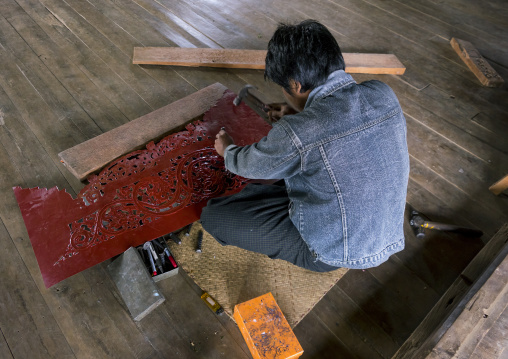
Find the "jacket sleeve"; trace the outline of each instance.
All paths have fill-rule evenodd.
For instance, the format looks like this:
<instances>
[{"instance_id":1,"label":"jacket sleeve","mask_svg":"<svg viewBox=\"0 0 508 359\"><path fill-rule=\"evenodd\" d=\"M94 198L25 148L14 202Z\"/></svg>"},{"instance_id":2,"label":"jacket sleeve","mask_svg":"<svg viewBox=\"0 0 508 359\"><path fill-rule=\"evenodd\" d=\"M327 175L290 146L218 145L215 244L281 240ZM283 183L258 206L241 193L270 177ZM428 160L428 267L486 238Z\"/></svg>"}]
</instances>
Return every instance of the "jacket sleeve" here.
<instances>
[{"instance_id":1,"label":"jacket sleeve","mask_svg":"<svg viewBox=\"0 0 508 359\"><path fill-rule=\"evenodd\" d=\"M258 142L251 145L243 146L229 145L225 151L225 165L228 170L242 177L253 179L280 179L290 177L299 172L301 161L299 151L292 141L283 127L275 124L266 137L263 138Z\"/></svg>"}]
</instances>

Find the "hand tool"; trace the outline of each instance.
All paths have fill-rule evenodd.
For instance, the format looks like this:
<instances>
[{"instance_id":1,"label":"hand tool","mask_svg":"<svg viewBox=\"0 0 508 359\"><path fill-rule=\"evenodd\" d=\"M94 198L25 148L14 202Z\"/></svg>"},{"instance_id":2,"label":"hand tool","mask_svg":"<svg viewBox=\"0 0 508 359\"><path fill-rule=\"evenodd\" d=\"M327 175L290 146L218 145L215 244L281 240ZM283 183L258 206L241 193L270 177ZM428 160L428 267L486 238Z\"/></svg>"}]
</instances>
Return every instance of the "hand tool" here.
<instances>
[{"instance_id":1,"label":"hand tool","mask_svg":"<svg viewBox=\"0 0 508 359\"><path fill-rule=\"evenodd\" d=\"M483 232L479 230L448 224L436 222L431 222L427 217L420 213L415 210L411 210L411 217L409 222L417 238L422 239L425 237L424 229L431 229L456 233L461 234L465 236L472 237L481 237L483 234Z\"/></svg>"},{"instance_id":2,"label":"hand tool","mask_svg":"<svg viewBox=\"0 0 508 359\"><path fill-rule=\"evenodd\" d=\"M164 252L167 256L169 260L174 268L177 268L178 266L176 262L171 254L171 253L167 247L165 250L164 248Z\"/></svg>"},{"instance_id":3,"label":"hand tool","mask_svg":"<svg viewBox=\"0 0 508 359\"><path fill-rule=\"evenodd\" d=\"M150 262L152 269L152 276L156 276L157 274L156 268L155 265L154 260L150 252L150 246L149 242L147 242L143 245L143 249L146 251L147 251Z\"/></svg>"},{"instance_id":4,"label":"hand tool","mask_svg":"<svg viewBox=\"0 0 508 359\"><path fill-rule=\"evenodd\" d=\"M190 224L184 228L184 235L186 236L190 236L190 233L193 223Z\"/></svg>"},{"instance_id":5,"label":"hand tool","mask_svg":"<svg viewBox=\"0 0 508 359\"><path fill-rule=\"evenodd\" d=\"M204 292L201 296L201 298L214 313L219 314L223 313L224 311L223 309L218 302L213 299L207 292Z\"/></svg>"},{"instance_id":6,"label":"hand tool","mask_svg":"<svg viewBox=\"0 0 508 359\"><path fill-rule=\"evenodd\" d=\"M202 252L202 248L203 232L201 229L198 233L198 237L196 251L197 253L201 253Z\"/></svg>"},{"instance_id":7,"label":"hand tool","mask_svg":"<svg viewBox=\"0 0 508 359\"><path fill-rule=\"evenodd\" d=\"M262 118L271 125L273 123L269 119L268 115L269 107L265 104L258 98L248 91L252 88L257 88L254 86L247 83L241 90L237 97L233 101L233 105L238 106L242 101L246 104L258 114Z\"/></svg>"},{"instance_id":8,"label":"hand tool","mask_svg":"<svg viewBox=\"0 0 508 359\"><path fill-rule=\"evenodd\" d=\"M180 245L181 243L181 241L179 237L173 232L172 232L167 235L163 236L164 239L168 238L172 240L177 244Z\"/></svg>"},{"instance_id":9,"label":"hand tool","mask_svg":"<svg viewBox=\"0 0 508 359\"><path fill-rule=\"evenodd\" d=\"M174 267L172 268L177 268L178 266L172 255L166 242L162 236L160 239L159 237L159 245L163 247L163 251L166 255L171 263L171 265Z\"/></svg>"},{"instance_id":10,"label":"hand tool","mask_svg":"<svg viewBox=\"0 0 508 359\"><path fill-rule=\"evenodd\" d=\"M160 258L162 264L162 268L164 268L166 264L166 262L164 256L164 248L162 244L160 242L161 238L160 237L151 241L151 242L153 246L158 248L157 252L159 253L158 257Z\"/></svg>"},{"instance_id":11,"label":"hand tool","mask_svg":"<svg viewBox=\"0 0 508 359\"><path fill-rule=\"evenodd\" d=\"M152 243L150 242L147 243L149 244L148 246L150 250L150 252L154 260L156 265L159 270L159 273L163 273L163 269L161 261L154 248Z\"/></svg>"}]
</instances>

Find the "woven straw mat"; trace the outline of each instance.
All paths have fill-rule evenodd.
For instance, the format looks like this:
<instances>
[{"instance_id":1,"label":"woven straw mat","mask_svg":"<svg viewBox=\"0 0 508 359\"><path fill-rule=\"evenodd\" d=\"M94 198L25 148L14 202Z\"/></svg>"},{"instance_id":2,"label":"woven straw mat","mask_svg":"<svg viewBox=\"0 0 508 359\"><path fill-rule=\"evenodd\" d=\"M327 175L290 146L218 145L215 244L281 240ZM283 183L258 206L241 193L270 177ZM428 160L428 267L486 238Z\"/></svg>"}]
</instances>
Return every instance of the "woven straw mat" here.
<instances>
[{"instance_id":1,"label":"woven straw mat","mask_svg":"<svg viewBox=\"0 0 508 359\"><path fill-rule=\"evenodd\" d=\"M232 246L222 246L207 232L203 231L202 253L195 253L198 233L202 228L199 222L194 222L189 237L179 234L183 244L178 245L171 241L168 244L178 264L196 283L199 287L210 294L223 308L225 312L232 318L235 305L249 300L264 294L271 292L289 323L291 327L295 327L305 316L348 270L343 268L327 273L318 273L300 268L282 260L273 260L264 255L245 250Z\"/></svg>"}]
</instances>

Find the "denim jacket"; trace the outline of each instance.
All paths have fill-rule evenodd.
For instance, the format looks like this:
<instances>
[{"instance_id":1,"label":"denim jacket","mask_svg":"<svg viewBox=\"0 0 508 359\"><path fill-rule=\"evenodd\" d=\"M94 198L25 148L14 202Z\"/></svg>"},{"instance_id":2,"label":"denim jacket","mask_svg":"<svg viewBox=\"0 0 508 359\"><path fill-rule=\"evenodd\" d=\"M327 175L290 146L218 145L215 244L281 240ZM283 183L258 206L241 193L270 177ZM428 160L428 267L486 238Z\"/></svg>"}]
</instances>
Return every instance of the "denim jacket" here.
<instances>
[{"instance_id":1,"label":"denim jacket","mask_svg":"<svg viewBox=\"0 0 508 359\"><path fill-rule=\"evenodd\" d=\"M365 268L376 266L387 260L389 256L404 248L403 220L409 171L409 160L406 139L406 124L399 102L389 86L379 81L366 81L358 85L351 76L342 70L332 73L324 84L311 91L303 111L294 115L287 115L274 124L268 135L256 143L242 147L230 144L225 151L225 163L228 170L241 176L254 179L284 179L290 200L289 213L291 219L317 260L336 267Z\"/></svg>"}]
</instances>

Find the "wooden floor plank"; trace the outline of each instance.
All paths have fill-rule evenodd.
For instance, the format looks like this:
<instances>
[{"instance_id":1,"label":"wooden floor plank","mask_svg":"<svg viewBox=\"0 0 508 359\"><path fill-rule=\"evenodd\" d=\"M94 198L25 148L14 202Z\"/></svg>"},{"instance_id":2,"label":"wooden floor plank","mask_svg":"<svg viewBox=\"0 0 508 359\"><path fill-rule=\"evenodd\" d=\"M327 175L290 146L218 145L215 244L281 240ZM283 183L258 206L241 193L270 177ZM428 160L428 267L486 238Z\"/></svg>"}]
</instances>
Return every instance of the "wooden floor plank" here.
<instances>
[{"instance_id":1,"label":"wooden floor plank","mask_svg":"<svg viewBox=\"0 0 508 359\"><path fill-rule=\"evenodd\" d=\"M163 304L164 308L172 319L173 326L192 351L195 352L196 357L205 358L249 358L250 354L246 353L243 347L239 346L235 340L223 326L220 321L216 318L216 314L209 310L198 294L193 291L182 276L178 275L159 282L158 286L165 297L169 299ZM191 321L196 325L188 326L189 321ZM187 303L183 307L181 303Z\"/></svg>"},{"instance_id":2,"label":"wooden floor plank","mask_svg":"<svg viewBox=\"0 0 508 359\"><path fill-rule=\"evenodd\" d=\"M442 2L415 0L318 1L311 4L301 0L294 1L188 0L176 3L168 0L87 0L0 0L0 56L7 66L0 68L0 154L0 216L14 245L18 265L23 264L28 277L58 327L73 356L115 357L115 353L133 358L203 357L216 348L215 357L221 357L223 342L209 329L216 328L232 346L242 348L238 355L247 355L245 344L233 321L220 319L209 324L210 313L205 305L200 313L196 289L186 279L188 293L175 296L181 299L160 308L140 323L132 323L118 295L99 266L68 279L59 290L45 290L11 187L15 185L59 185L74 193L83 185L72 181L56 157L56 150L77 143L135 118L161 104L171 102L218 81L237 92L248 82L258 86L260 97L267 102L284 100L279 87L263 79L263 70L189 69L131 65L133 46L165 46L264 49L279 21L293 22L313 17L327 25L345 52L394 52L408 68L403 76L354 76L358 81L374 78L388 83L398 95L408 120L412 150L408 201L433 219L481 228L488 239L506 217L506 195L495 199L483 184L503 168L508 152L506 118L508 113L507 92L482 88L455 56L447 41L452 34L471 41L484 40L478 47L498 71L506 77L506 49L497 45L505 43L508 26L501 22L503 12L499 1L474 4L470 0ZM306 350L305 357L328 357L389 358L398 349L399 343L434 299L445 291L480 248L484 242L430 231L423 240L417 240L406 226L406 247L382 266L359 274L367 277L351 280L345 292L338 284L295 329ZM185 319L184 312L200 319L179 329ZM34 358L32 341L22 351ZM53 334L37 334L46 341L57 340ZM0 357L10 343L0 340ZM409 313L409 322L405 324L399 316Z\"/></svg>"},{"instance_id":3,"label":"wooden floor plank","mask_svg":"<svg viewBox=\"0 0 508 359\"><path fill-rule=\"evenodd\" d=\"M440 134L429 130L423 125L410 116L406 116L408 131L407 138L410 155L420 160L420 162L441 176L468 195L474 202L476 198L480 198L480 203L490 210L494 216L498 217L503 215L508 209L508 204L496 197L491 197L475 196L475 192L487 188L494 181L503 175L502 168L494 168L487 162L482 160L449 141Z\"/></svg>"},{"instance_id":4,"label":"wooden floor plank","mask_svg":"<svg viewBox=\"0 0 508 359\"><path fill-rule=\"evenodd\" d=\"M475 224L473 226L484 230L486 235L492 235L498 227L502 224L505 217L497 215L492 215L489 210L471 199L468 194L458 190L454 185L435 173L434 171L423 164L416 157L410 157L411 167L410 184L412 180L416 185L413 189L417 195L420 188L431 193L434 197L447 204L454 212L459 221L463 218L466 219L468 224ZM482 216L481 213L488 213L490 216ZM481 191L485 190L482 187Z\"/></svg>"},{"instance_id":5,"label":"wooden floor plank","mask_svg":"<svg viewBox=\"0 0 508 359\"><path fill-rule=\"evenodd\" d=\"M12 190L13 185L27 186L19 176L15 176L16 172L5 155L1 153L0 162L5 170L1 172L9 177L0 180L0 191L3 195L3 199L0 203L0 217L4 223L10 237L14 239L15 248L4 253L18 253L31 276L36 286L30 290L33 294L40 293L44 299L72 351L77 357L88 355L95 357L135 357L127 346L126 341L107 314L103 306L91 291L82 274L75 275L51 289L45 288L27 233ZM46 334L51 338L52 332L50 331ZM37 355L37 351L33 351L33 356Z\"/></svg>"},{"instance_id":6,"label":"wooden floor plank","mask_svg":"<svg viewBox=\"0 0 508 359\"><path fill-rule=\"evenodd\" d=\"M10 349L6 341L5 340L5 335L4 337L3 332L0 327L0 355L2 358L9 359L14 359L13 354Z\"/></svg>"},{"instance_id":7,"label":"wooden floor plank","mask_svg":"<svg viewBox=\"0 0 508 359\"><path fill-rule=\"evenodd\" d=\"M437 301L440 296L434 289L430 287L416 275L403 265L395 254L384 263L377 267L369 268L368 271L383 287L398 295L400 301L412 309L419 317L423 318Z\"/></svg>"},{"instance_id":8,"label":"wooden floor plank","mask_svg":"<svg viewBox=\"0 0 508 359\"><path fill-rule=\"evenodd\" d=\"M350 351L339 338L333 335L330 335L330 330L321 320L318 316L311 313L306 316L304 320L307 323L304 330L300 323L294 330L294 332L304 351L303 355L300 358L304 359L309 358L321 358L325 359L346 358L361 358L361 352L357 353ZM374 359L376 357L370 357Z\"/></svg>"},{"instance_id":9,"label":"wooden floor plank","mask_svg":"<svg viewBox=\"0 0 508 359\"><path fill-rule=\"evenodd\" d=\"M465 2L461 5L462 9L459 11L447 3L437 4L427 1L415 0L403 1L406 6L416 9L420 12L449 25L453 25L455 29L461 30L485 41L491 41L492 43L506 46L507 42L506 37L506 21L501 25L496 24L483 18L485 11L489 6L488 3L482 4L482 10L473 13L469 12L475 4L469 4L473 6L466 6ZM495 12L499 16L498 20L502 21L502 8Z\"/></svg>"},{"instance_id":10,"label":"wooden floor plank","mask_svg":"<svg viewBox=\"0 0 508 359\"><path fill-rule=\"evenodd\" d=\"M43 30L25 11L10 0L2 0L0 4L2 7L4 16L16 31L39 57L50 70L76 99L80 102L87 112L94 120L100 128L104 131L108 130L127 121L126 117L103 95L97 90L93 84L62 52L62 50Z\"/></svg>"},{"instance_id":11,"label":"wooden floor plank","mask_svg":"<svg viewBox=\"0 0 508 359\"><path fill-rule=\"evenodd\" d=\"M373 277L367 271L355 270L350 270L346 274L336 285L350 297L355 298L356 302L365 313L377 320L383 329L397 344L401 345L418 325L422 319L405 304L398 299L398 295L385 288Z\"/></svg>"},{"instance_id":12,"label":"wooden floor plank","mask_svg":"<svg viewBox=\"0 0 508 359\"><path fill-rule=\"evenodd\" d=\"M60 82L46 66L40 58L27 44L19 35L13 27L2 17L0 20L0 41L5 50L6 56L17 64L27 79L43 98L45 102L49 105L62 122L68 122L78 129L83 134L84 138L92 137L102 132L95 122L72 95L62 86ZM49 87L52 91L47 91Z\"/></svg>"},{"instance_id":13,"label":"wooden floor plank","mask_svg":"<svg viewBox=\"0 0 508 359\"><path fill-rule=\"evenodd\" d=\"M366 52L394 52L404 64L408 61L418 63L420 76L427 79L442 88L457 96L463 96L471 101L480 102L488 106L493 106L488 100L495 95L499 100L506 99L507 95L503 91L492 92L480 86L472 86L475 82L474 76L466 78L457 75L463 75L464 70L462 66L458 66L445 58L436 62L436 54L440 54L439 49L432 49L432 43L426 42L421 37L420 31L415 32L410 26L403 36L392 30L385 24L377 24L377 17L371 19L373 15L369 12L357 13L344 6L352 7L356 2L349 1L341 5L322 0L319 0L319 6L304 5L299 7L307 16L316 18L332 28L342 18L343 23L346 24L354 19L357 26L342 26L339 30L349 37L355 39L361 39L357 45ZM392 19L390 23L396 23L396 19ZM417 36L415 38L409 36Z\"/></svg>"},{"instance_id":14,"label":"wooden floor plank","mask_svg":"<svg viewBox=\"0 0 508 359\"><path fill-rule=\"evenodd\" d=\"M333 346L344 346L350 353L354 353L358 358L384 358L383 354L379 352L379 348L370 341L360 335L355 327L350 324L351 320L349 317L354 315L354 313L347 313L344 308L340 299L338 301L335 291L330 291L325 296L313 309L309 316L317 316L320 322L328 328L328 330L341 342ZM298 338L303 333L314 328L313 322L317 321L311 317L309 320L306 316L304 324L299 331L298 325L295 332Z\"/></svg>"},{"instance_id":15,"label":"wooden floor plank","mask_svg":"<svg viewBox=\"0 0 508 359\"><path fill-rule=\"evenodd\" d=\"M102 14L107 17L109 21L120 27L132 37L135 41L140 43L144 46L175 46L171 39L154 30L152 30L144 23L143 18L136 13L131 13L123 6L119 6L118 2L111 0L106 0L102 1L98 0L86 0L92 5Z\"/></svg>"},{"instance_id":16,"label":"wooden floor plank","mask_svg":"<svg viewBox=\"0 0 508 359\"><path fill-rule=\"evenodd\" d=\"M416 239L406 219L405 227L406 239L406 247L404 251L397 253L396 257L400 260L441 296L448 287L461 272L472 258L480 251L484 244L482 240L477 238L467 238L454 234L449 234L445 232L426 230L424 239ZM408 198L409 203L419 212L438 222L467 226L469 224L461 221L460 216L455 215L449 208L455 208L456 204L447 201L443 203L441 198L434 196L423 188L420 188L410 179ZM407 219L410 213L406 213Z\"/></svg>"},{"instance_id":17,"label":"wooden floor plank","mask_svg":"<svg viewBox=\"0 0 508 359\"><path fill-rule=\"evenodd\" d=\"M183 0L182 2L187 6L193 9L194 12L212 21L222 28L227 28L241 38L243 43L239 48L251 49L255 50L266 49L268 39L258 36L260 32L259 26L255 22L245 21L238 15L243 13L246 14L245 10L241 9L241 5L239 3L229 2L228 3L224 2L220 3L211 1L201 2L200 4L196 4L189 0Z\"/></svg>"},{"instance_id":18,"label":"wooden floor plank","mask_svg":"<svg viewBox=\"0 0 508 359\"><path fill-rule=\"evenodd\" d=\"M110 72L119 76L123 81L123 87L130 88L150 106L152 110L159 108L168 103L168 94L165 88L159 85L156 81L140 68L130 65L132 46L140 46L123 29L110 22L86 2L69 2L73 7L57 0L42 0L41 3L56 17L64 23L66 27L58 27L59 32L66 38L72 38L76 37L104 62ZM78 5L88 4L88 7ZM76 7L77 11L72 8Z\"/></svg>"},{"instance_id":19,"label":"wooden floor plank","mask_svg":"<svg viewBox=\"0 0 508 359\"><path fill-rule=\"evenodd\" d=\"M136 358L143 359L162 357L160 355L147 339L144 334L132 319L114 283L105 268L109 261L107 262L93 267L83 273L86 280L90 283L91 289L98 302L102 303L106 312L108 317L113 321L121 334L125 339L126 343Z\"/></svg>"},{"instance_id":20,"label":"wooden floor plank","mask_svg":"<svg viewBox=\"0 0 508 359\"><path fill-rule=\"evenodd\" d=\"M150 313L141 321L136 324L144 334L147 339L157 352L157 356L154 358L169 358L196 359L196 353L191 349L191 345L185 339L180 337L175 328L172 319L165 310L163 306L160 306Z\"/></svg>"},{"instance_id":21,"label":"wooden floor plank","mask_svg":"<svg viewBox=\"0 0 508 359\"><path fill-rule=\"evenodd\" d=\"M0 141L7 153L10 161L24 180L27 186L31 187L44 186L55 186L51 179L52 177L61 175L48 156L44 148L33 133L28 127L19 113L1 86L0 87L0 98L1 108L3 115L3 124L0 128Z\"/></svg>"},{"instance_id":22,"label":"wooden floor plank","mask_svg":"<svg viewBox=\"0 0 508 359\"><path fill-rule=\"evenodd\" d=\"M196 90L210 85L216 82L220 82L234 91L238 91L246 84L231 72L222 70L200 69L196 71L195 69L176 68L172 68L153 66L141 67L162 85L168 89L175 89L174 75L184 80ZM147 9L141 8L130 0L122 0L122 12L128 15L128 19L133 22L144 21L148 21L153 24L155 29L164 29L169 25L155 17L151 14L158 12L147 5ZM153 33L154 39L161 38L155 41L162 41L164 36L147 27L140 29L140 32L133 31L135 27L130 26L131 21L127 21L123 26L131 34L141 37L149 41ZM193 92L184 87L184 93L180 93L179 99ZM197 42L195 45L183 44L182 46L192 47L201 45ZM177 45L168 39L168 45L174 46ZM195 35L201 37L205 36L200 33Z\"/></svg>"},{"instance_id":23,"label":"wooden floor plank","mask_svg":"<svg viewBox=\"0 0 508 359\"><path fill-rule=\"evenodd\" d=\"M72 136L72 133L64 122L59 121L56 116L15 65L9 62L0 51L0 58L3 64L3 70L0 74L0 85L19 112L23 120L34 134L38 141L45 149L53 163L59 167L60 173L64 170L56 155L60 148L71 146L77 142ZM70 189L70 184L80 187L79 181L72 177L68 177L69 183L65 183L62 188ZM45 120L40 121L41 118Z\"/></svg>"},{"instance_id":24,"label":"wooden floor plank","mask_svg":"<svg viewBox=\"0 0 508 359\"><path fill-rule=\"evenodd\" d=\"M135 13L142 17L147 25L149 25L155 30L159 32L166 38L172 42L173 46L186 47L216 47L217 45L203 34L178 17L167 11L159 4L154 2L131 0L117 0L119 4L130 12Z\"/></svg>"},{"instance_id":25,"label":"wooden floor plank","mask_svg":"<svg viewBox=\"0 0 508 359\"><path fill-rule=\"evenodd\" d=\"M465 138L463 131L481 141L469 141L470 144L466 148L486 160L497 159L496 154L502 161L505 156L498 154L490 149L491 147L508 155L508 144L495 132L504 131L503 122L500 118L494 118L481 113L481 108L474 103L463 100L447 93L432 84L428 84L421 90L414 89L398 76L386 76L379 79L388 84L397 94L402 107L405 112L420 120L422 119L437 131L441 131L438 121L445 121L454 126L452 131L445 131L449 134L452 133L454 142L463 143L457 137ZM369 79L364 75L354 75L355 79L361 81ZM433 117L439 118L435 121L429 122ZM446 123L440 126L447 126Z\"/></svg>"},{"instance_id":26,"label":"wooden floor plank","mask_svg":"<svg viewBox=\"0 0 508 359\"><path fill-rule=\"evenodd\" d=\"M402 3L395 1L386 2L378 0L364 0L357 3L356 9L362 9L361 13L370 15L370 13L381 23L390 24L391 28L395 30L398 26L409 23L414 30L419 31L427 32L449 41L454 36L466 39L474 43L481 43L487 45L486 48L495 48L497 44L502 45L497 38L476 32L466 32L454 25L454 23L449 23L437 20L434 13L430 15L422 12L410 7L407 3ZM444 42L439 42L441 49L441 53L459 66L463 66L458 59ZM404 27L401 33L407 33L407 27ZM488 52L496 59L495 52ZM383 15L388 21L382 20ZM425 35L430 40L431 36ZM398 22L393 20L398 18Z\"/></svg>"},{"instance_id":27,"label":"wooden floor plank","mask_svg":"<svg viewBox=\"0 0 508 359\"><path fill-rule=\"evenodd\" d=\"M184 19L195 27L204 35L210 38L217 46L209 46L212 48L219 47L235 49L248 48L255 48L264 49L258 45L250 40L249 36L239 33L238 29L231 25L227 20L220 16L217 16L215 12L209 11L201 5L192 2L180 1L162 0L158 2L166 9L178 17Z\"/></svg>"},{"instance_id":28,"label":"wooden floor plank","mask_svg":"<svg viewBox=\"0 0 508 359\"><path fill-rule=\"evenodd\" d=\"M237 325L233 319L228 316L220 315L215 317L222 325L227 331L229 335L235 342L245 353L249 353L250 351ZM182 270L183 271L179 271L179 275L185 280L193 292L199 296L203 295L203 291L186 272Z\"/></svg>"},{"instance_id":29,"label":"wooden floor plank","mask_svg":"<svg viewBox=\"0 0 508 359\"><path fill-rule=\"evenodd\" d=\"M62 331L54 317L51 310L40 293L15 245L26 242L27 238L18 237L15 232L7 231L6 223L15 217L13 213L15 209L11 202L14 198L13 193L7 194L6 190L10 185L23 183L16 170L12 165L8 155L3 146L0 145L0 189L3 199L0 203L0 238L2 249L0 253L0 272L5 276L0 283L0 303L2 303L0 313L0 328L10 351L15 358L30 357L50 358L64 357L73 358L74 355Z\"/></svg>"}]
</instances>

